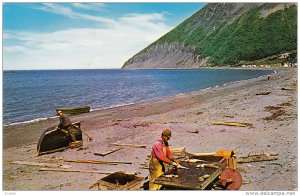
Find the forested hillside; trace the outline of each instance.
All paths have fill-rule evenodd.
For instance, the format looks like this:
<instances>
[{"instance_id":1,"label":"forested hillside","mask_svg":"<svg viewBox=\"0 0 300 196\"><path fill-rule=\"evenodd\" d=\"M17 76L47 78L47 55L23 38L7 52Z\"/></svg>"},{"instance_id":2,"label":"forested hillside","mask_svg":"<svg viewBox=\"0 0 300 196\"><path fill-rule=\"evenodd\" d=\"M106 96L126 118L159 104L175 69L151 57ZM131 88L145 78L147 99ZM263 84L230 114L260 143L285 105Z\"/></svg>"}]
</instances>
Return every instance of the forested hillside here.
<instances>
[{"instance_id":1,"label":"forested hillside","mask_svg":"<svg viewBox=\"0 0 300 196\"><path fill-rule=\"evenodd\" d=\"M297 8L296 4L262 3L210 3L165 35L153 43L130 59L124 64L123 68L198 68L202 66L215 66L234 65L239 64L245 61L253 61L284 53L290 53L295 56L297 48Z\"/></svg>"}]
</instances>

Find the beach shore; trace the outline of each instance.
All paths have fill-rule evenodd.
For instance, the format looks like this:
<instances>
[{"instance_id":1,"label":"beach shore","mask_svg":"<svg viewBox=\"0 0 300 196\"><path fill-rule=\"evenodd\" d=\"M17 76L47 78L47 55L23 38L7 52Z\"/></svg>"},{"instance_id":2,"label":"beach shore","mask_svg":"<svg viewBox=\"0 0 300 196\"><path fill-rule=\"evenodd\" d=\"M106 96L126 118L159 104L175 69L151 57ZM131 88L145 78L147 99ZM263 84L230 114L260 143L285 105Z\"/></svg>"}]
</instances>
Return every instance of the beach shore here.
<instances>
[{"instance_id":1,"label":"beach shore","mask_svg":"<svg viewBox=\"0 0 300 196\"><path fill-rule=\"evenodd\" d=\"M141 169L141 163L148 163L147 155L150 155L153 142L160 137L162 129L168 128L173 131L170 146L185 147L186 152L215 152L220 149L237 150L238 157L247 155L251 152L269 152L277 154L278 160L238 164L237 168L243 179L243 183L240 189L244 191L279 190L292 191L297 189L297 166L298 162L297 143L297 69L292 68L278 70L268 81L266 77L256 78L205 90L192 92L130 105L95 111L71 117L72 122L81 121L81 127L84 132L93 137L93 142L87 142L87 137L83 135L84 142L82 148L72 149L36 157L36 148L39 137L46 128L58 124L58 119L49 119L30 123L7 126L3 126L3 190L89 190L90 186L106 175L93 173L78 173L74 172L66 173L47 171L39 171L37 166L11 164L12 161L26 161L48 163L56 163L73 166L71 169L88 170L140 172L139 176L146 177L150 172L146 169ZM73 159L108 160L132 162L132 164L121 164L113 165L64 162L63 159ZM147 148L122 147L124 148L104 157L93 154L96 152L103 152L116 148L110 143L144 144ZM228 121L253 123L253 127L236 127L211 124L217 121Z\"/></svg>"}]
</instances>

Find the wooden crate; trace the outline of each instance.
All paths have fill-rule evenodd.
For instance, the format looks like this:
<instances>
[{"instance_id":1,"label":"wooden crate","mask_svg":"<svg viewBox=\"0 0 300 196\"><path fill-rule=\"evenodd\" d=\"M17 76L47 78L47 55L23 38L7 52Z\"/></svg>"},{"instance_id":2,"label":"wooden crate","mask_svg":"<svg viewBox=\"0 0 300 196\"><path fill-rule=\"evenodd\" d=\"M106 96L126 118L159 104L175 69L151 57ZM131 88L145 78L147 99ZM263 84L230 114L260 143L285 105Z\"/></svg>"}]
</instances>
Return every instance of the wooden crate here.
<instances>
[{"instance_id":1,"label":"wooden crate","mask_svg":"<svg viewBox=\"0 0 300 196\"><path fill-rule=\"evenodd\" d=\"M144 178L142 177L138 177L132 174L127 174L123 172L116 172L114 173L109 175L103 178L98 181L98 190L142 190L142 187L144 182Z\"/></svg>"}]
</instances>

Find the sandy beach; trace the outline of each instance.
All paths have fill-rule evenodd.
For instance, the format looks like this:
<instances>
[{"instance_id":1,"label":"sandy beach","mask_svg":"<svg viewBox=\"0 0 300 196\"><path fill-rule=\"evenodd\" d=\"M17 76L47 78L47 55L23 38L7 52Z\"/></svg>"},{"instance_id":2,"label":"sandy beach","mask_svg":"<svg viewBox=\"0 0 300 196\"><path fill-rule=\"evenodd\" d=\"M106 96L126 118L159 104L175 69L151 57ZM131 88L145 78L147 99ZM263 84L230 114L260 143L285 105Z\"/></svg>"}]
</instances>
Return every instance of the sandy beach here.
<instances>
[{"instance_id":1,"label":"sandy beach","mask_svg":"<svg viewBox=\"0 0 300 196\"><path fill-rule=\"evenodd\" d=\"M141 163L148 163L147 155L150 155L153 142L160 137L162 129L168 128L173 131L170 146L185 147L186 152L215 152L220 149L237 150L238 157L261 151L270 152L277 154L278 159L273 161L267 161L238 164L237 169L243 177L243 184L239 190L246 191L278 190L297 191L297 166L298 162L297 143L297 69L288 68L280 69L268 80L264 77L247 80L206 90L198 91L135 104L108 109L95 111L71 117L72 122L81 121L81 127L84 132L93 137L93 142L87 142L87 137L83 134L83 147L75 149L68 149L62 152L57 152L36 157L36 149L38 140L42 132L48 127L58 125L58 119L50 119L24 124L7 126L3 126L3 191L22 190L89 190L90 186L106 175L93 173L67 173L48 171L39 171L39 167L25 165L11 164L12 161L25 161L45 163L54 163L72 166L72 169L87 170L139 172L138 176L145 177L150 173L147 169L141 169ZM83 159L125 161L133 163L112 165L64 162L63 159ZM120 150L103 157L94 155L95 152L103 152L116 148L110 143L137 144L144 144L147 148L124 147ZM211 124L217 121L228 121L253 123L253 127L236 127ZM262 95L266 92L270 94Z\"/></svg>"}]
</instances>

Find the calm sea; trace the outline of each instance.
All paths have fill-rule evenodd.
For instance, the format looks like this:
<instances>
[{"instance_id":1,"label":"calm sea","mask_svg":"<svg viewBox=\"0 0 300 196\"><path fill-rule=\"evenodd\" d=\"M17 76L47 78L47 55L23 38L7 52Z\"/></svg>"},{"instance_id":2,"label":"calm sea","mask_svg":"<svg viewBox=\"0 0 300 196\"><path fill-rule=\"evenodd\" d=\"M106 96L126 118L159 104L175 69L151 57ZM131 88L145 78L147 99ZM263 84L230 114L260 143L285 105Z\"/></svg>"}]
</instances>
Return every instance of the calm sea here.
<instances>
[{"instance_id":1,"label":"calm sea","mask_svg":"<svg viewBox=\"0 0 300 196\"><path fill-rule=\"evenodd\" d=\"M3 72L3 121L4 125L17 122L21 122L50 117L57 115L55 109L59 107L75 107L85 105L89 105L93 110L98 109L139 102L150 99L157 98L218 86L226 83L258 77L272 72L268 70L121 70L118 69L114 70L55 70L23 71Z\"/></svg>"}]
</instances>

